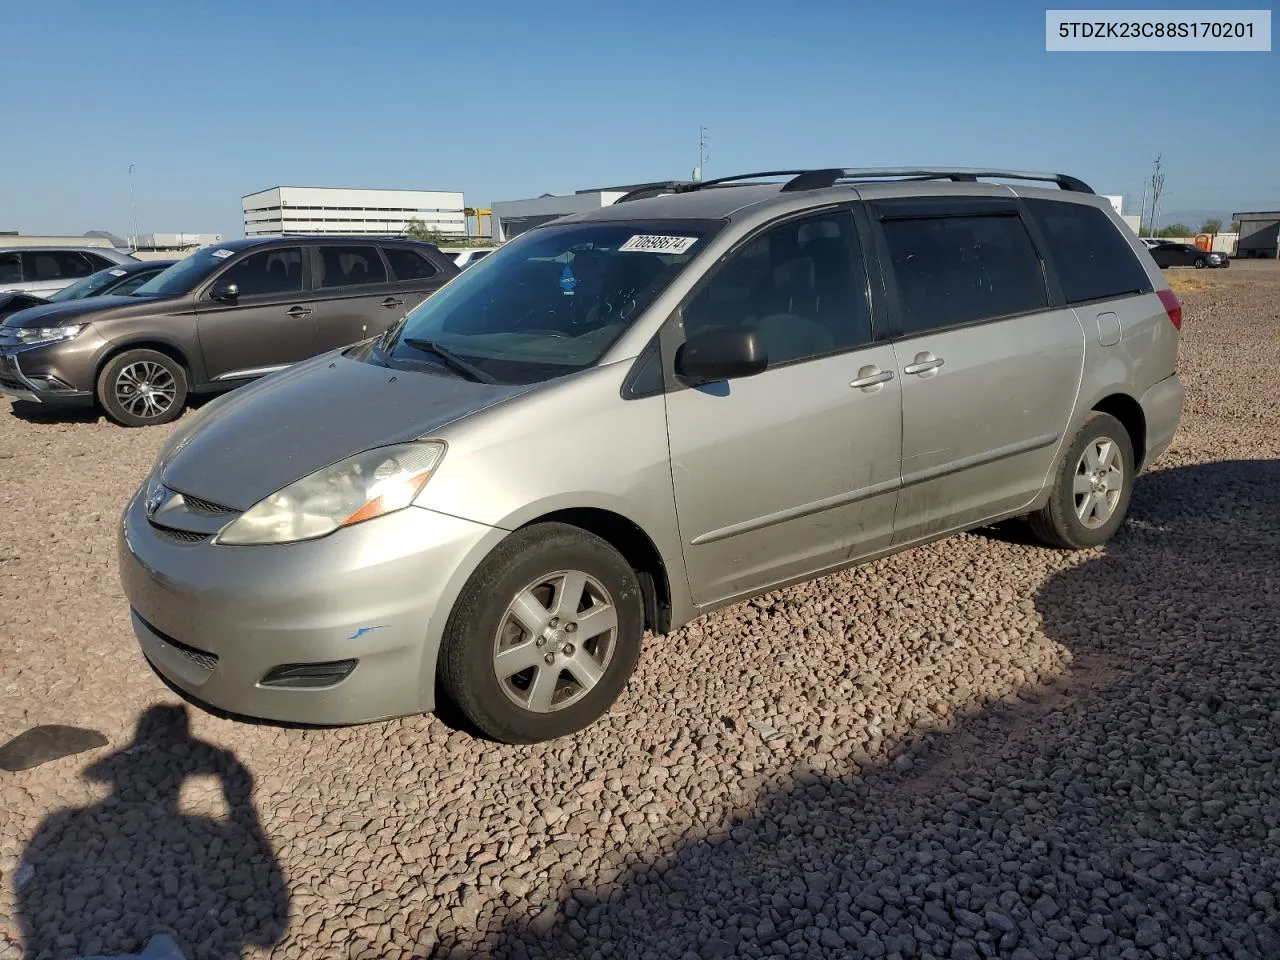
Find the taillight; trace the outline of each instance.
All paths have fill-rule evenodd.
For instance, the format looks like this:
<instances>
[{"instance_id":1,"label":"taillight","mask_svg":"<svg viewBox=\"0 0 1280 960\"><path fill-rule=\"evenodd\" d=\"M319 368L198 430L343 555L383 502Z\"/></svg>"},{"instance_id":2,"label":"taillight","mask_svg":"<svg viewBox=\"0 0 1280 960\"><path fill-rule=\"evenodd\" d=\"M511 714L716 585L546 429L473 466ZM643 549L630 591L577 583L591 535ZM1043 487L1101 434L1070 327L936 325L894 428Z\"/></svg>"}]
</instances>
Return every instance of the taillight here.
<instances>
[{"instance_id":1,"label":"taillight","mask_svg":"<svg viewBox=\"0 0 1280 960\"><path fill-rule=\"evenodd\" d=\"M1182 306L1176 294L1170 289L1158 290L1158 295L1167 313L1169 319L1176 329L1180 330L1182 323Z\"/></svg>"}]
</instances>

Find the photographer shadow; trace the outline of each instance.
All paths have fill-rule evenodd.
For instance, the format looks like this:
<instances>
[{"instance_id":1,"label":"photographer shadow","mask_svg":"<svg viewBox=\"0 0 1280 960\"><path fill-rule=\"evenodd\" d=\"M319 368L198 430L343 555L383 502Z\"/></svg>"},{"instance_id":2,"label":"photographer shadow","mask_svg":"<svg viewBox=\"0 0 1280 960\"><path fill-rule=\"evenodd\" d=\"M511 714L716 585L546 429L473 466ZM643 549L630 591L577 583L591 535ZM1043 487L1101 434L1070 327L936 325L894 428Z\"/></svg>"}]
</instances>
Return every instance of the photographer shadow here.
<instances>
[{"instance_id":1,"label":"photographer shadow","mask_svg":"<svg viewBox=\"0 0 1280 960\"><path fill-rule=\"evenodd\" d=\"M26 877L17 890L19 915L28 960L51 960L84 955L137 953L157 933L171 934L189 960L241 958L245 946L271 947L283 938L288 918L288 892L279 864L252 805L252 776L232 753L191 737L186 707L167 705L149 707L139 718L133 743L84 770L85 777L112 784L112 794L96 805L57 812L42 824L24 851L20 874ZM182 811L179 797L188 778L214 777L220 789L207 792L226 809L223 817L196 815Z\"/></svg>"},{"instance_id":2,"label":"photographer shadow","mask_svg":"<svg viewBox=\"0 0 1280 960\"><path fill-rule=\"evenodd\" d=\"M1034 597L1045 635L1072 651L1072 670L1052 685L967 711L949 732L919 737L902 767L888 762L832 775L799 771L783 789L762 793L724 828L664 851L631 850L621 873L594 889L569 885L539 913L516 908L485 946L501 959L674 956L934 957L1191 956L1280 957L1275 818L1280 808L1280 743L1273 725L1280 646L1280 460L1240 460L1158 470L1138 481L1127 524L1107 548L1051 575Z\"/></svg>"}]
</instances>

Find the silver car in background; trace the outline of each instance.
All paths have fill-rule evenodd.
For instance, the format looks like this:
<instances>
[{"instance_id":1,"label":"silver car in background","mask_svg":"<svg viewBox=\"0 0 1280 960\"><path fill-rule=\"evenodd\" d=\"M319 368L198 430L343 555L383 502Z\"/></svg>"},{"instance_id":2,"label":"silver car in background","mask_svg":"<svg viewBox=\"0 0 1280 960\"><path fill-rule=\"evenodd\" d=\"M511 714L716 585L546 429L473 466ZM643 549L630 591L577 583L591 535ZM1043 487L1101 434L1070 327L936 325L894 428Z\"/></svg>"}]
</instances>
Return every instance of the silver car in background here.
<instances>
[{"instance_id":1,"label":"silver car in background","mask_svg":"<svg viewBox=\"0 0 1280 960\"><path fill-rule=\"evenodd\" d=\"M1122 525L1136 477L1171 443L1184 394L1176 370L1181 307L1149 255L1105 201L1074 177L1011 171L822 169L649 186L608 207L533 228L460 275L381 337L319 356L211 403L181 423L122 517L119 563L137 637L154 670L192 701L233 714L304 723L351 723L434 709L439 691L490 738L526 743L571 734L604 713L629 681L646 630L658 637L722 605L1008 517L1026 517L1042 540L1065 549L1101 545Z\"/></svg>"},{"instance_id":2,"label":"silver car in background","mask_svg":"<svg viewBox=\"0 0 1280 960\"><path fill-rule=\"evenodd\" d=\"M0 246L0 293L17 292L37 294L45 298L84 277L119 264L132 264L138 261L132 256L109 247L64 247Z\"/></svg>"}]
</instances>

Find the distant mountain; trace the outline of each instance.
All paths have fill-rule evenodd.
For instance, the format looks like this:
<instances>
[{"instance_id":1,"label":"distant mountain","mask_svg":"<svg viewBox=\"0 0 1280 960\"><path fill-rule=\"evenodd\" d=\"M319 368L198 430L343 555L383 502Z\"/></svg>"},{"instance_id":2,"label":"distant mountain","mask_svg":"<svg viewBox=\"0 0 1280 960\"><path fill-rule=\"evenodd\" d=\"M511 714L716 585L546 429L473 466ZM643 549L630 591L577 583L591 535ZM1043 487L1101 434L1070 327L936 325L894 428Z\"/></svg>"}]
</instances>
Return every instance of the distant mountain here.
<instances>
[{"instance_id":1,"label":"distant mountain","mask_svg":"<svg viewBox=\"0 0 1280 960\"><path fill-rule=\"evenodd\" d=\"M100 230L91 230L85 232L83 236L110 240L113 247L123 249L129 246L128 241L108 231Z\"/></svg>"}]
</instances>

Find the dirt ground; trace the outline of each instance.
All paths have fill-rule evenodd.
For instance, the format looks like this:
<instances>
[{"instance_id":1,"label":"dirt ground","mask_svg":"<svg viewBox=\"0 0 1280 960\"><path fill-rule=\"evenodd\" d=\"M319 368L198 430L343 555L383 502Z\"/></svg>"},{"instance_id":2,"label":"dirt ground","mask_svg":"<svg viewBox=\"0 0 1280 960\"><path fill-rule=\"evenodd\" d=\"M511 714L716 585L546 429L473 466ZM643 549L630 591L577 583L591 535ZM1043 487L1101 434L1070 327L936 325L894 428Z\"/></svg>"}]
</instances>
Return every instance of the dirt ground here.
<instances>
[{"instance_id":1,"label":"dirt ground","mask_svg":"<svg viewBox=\"0 0 1280 960\"><path fill-rule=\"evenodd\" d=\"M1171 449L1138 483L1128 523L1108 548L1072 555L1034 546L1015 529L975 532L733 607L652 642L616 710L575 738L532 747L494 746L427 716L323 732L234 723L180 707L139 655L115 571L115 523L169 429L124 430L92 415L54 416L0 400L0 743L37 723L75 724L103 732L109 746L0 778L0 958L130 952L167 930L191 957L1008 957L1013 958L1280 957L1280 290L1277 264L1243 261L1224 271L1199 271L1186 294L1180 370L1189 390L1182 427Z\"/></svg>"}]
</instances>

